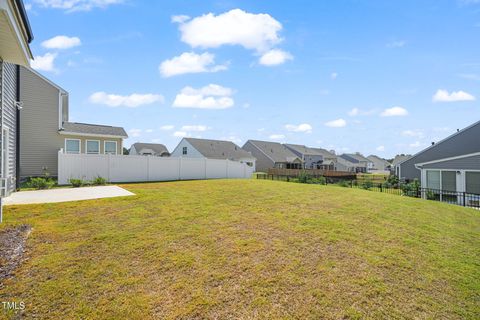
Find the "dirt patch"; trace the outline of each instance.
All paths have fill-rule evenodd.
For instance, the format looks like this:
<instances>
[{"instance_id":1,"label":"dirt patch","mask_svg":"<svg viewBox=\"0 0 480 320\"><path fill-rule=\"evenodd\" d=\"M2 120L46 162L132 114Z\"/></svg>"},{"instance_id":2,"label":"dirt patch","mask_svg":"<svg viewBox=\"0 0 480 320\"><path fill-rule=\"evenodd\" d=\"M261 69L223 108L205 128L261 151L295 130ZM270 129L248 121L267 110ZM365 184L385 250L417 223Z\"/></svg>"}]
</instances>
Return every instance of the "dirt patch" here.
<instances>
[{"instance_id":1,"label":"dirt patch","mask_svg":"<svg viewBox=\"0 0 480 320\"><path fill-rule=\"evenodd\" d=\"M6 278L10 277L16 268L21 264L24 259L25 248L26 240L31 231L31 227L27 225L22 225L17 227L9 228L0 232L0 288L3 287L3 282Z\"/></svg>"}]
</instances>

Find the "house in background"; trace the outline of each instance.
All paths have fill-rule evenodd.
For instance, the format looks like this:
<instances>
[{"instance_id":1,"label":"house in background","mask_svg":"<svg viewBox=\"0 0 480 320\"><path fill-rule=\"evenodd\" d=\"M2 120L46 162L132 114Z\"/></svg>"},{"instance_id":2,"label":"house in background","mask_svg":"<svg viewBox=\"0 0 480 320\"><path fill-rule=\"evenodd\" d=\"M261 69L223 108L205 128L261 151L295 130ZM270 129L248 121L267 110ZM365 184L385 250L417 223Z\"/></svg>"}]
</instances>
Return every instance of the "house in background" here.
<instances>
[{"instance_id":1,"label":"house in background","mask_svg":"<svg viewBox=\"0 0 480 320\"><path fill-rule=\"evenodd\" d=\"M256 166L256 170L260 172L267 172L271 168L296 169L303 169L303 163L301 158L286 147L280 143L254 140L248 140L242 148L252 154L257 159Z\"/></svg>"},{"instance_id":2,"label":"house in background","mask_svg":"<svg viewBox=\"0 0 480 320\"><path fill-rule=\"evenodd\" d=\"M391 174L396 175L398 178L399 174L399 164L411 158L413 156L411 155L406 155L402 154L400 155L396 155L394 159L392 161L391 170Z\"/></svg>"},{"instance_id":3,"label":"house in background","mask_svg":"<svg viewBox=\"0 0 480 320\"><path fill-rule=\"evenodd\" d=\"M310 148L312 149L318 153L322 155L324 163L323 164L328 165L330 166L329 170L342 171L344 170L340 170L342 166L338 164L338 158L333 150L331 151L327 151L326 149L318 148ZM331 165L333 165L333 170L332 168L331 170Z\"/></svg>"},{"instance_id":4,"label":"house in background","mask_svg":"<svg viewBox=\"0 0 480 320\"><path fill-rule=\"evenodd\" d=\"M161 144L153 143L143 143L137 142L132 145L129 150L129 155L148 155L162 157L167 157L171 155L165 145Z\"/></svg>"},{"instance_id":5,"label":"house in background","mask_svg":"<svg viewBox=\"0 0 480 320\"><path fill-rule=\"evenodd\" d=\"M8 195L17 189L20 180L18 167L19 155L19 137L18 124L20 120L20 110L22 106L20 95L25 89L21 87L19 80L20 66L28 66L30 61L33 57L29 45L33 39L33 35L22 0L0 0L0 118L0 139L1 161L0 168L1 180L0 189L1 193L0 196Z\"/></svg>"},{"instance_id":6,"label":"house in background","mask_svg":"<svg viewBox=\"0 0 480 320\"><path fill-rule=\"evenodd\" d=\"M448 191L453 192L464 192L474 194L480 194L480 121L479 121L464 129L459 131L439 142L432 145L399 164L399 177L410 182L414 179L419 179L423 188Z\"/></svg>"},{"instance_id":7,"label":"house in background","mask_svg":"<svg viewBox=\"0 0 480 320\"><path fill-rule=\"evenodd\" d=\"M58 176L58 151L63 149L65 153L74 154L84 153L89 154L109 154L122 155L123 139L128 138L127 134L123 128L114 126L69 122L69 99L68 92L46 78L36 71L25 67L20 67L20 82L23 88L20 95L23 103L23 108L21 112L20 133L20 174L21 178L40 176L48 172L52 176Z\"/></svg>"},{"instance_id":8,"label":"house in background","mask_svg":"<svg viewBox=\"0 0 480 320\"><path fill-rule=\"evenodd\" d=\"M329 161L324 161L323 154L312 148L307 147L303 145L291 144L284 144L284 146L295 154L302 159L303 164L303 168L308 169L315 169L334 170L334 165Z\"/></svg>"},{"instance_id":9,"label":"house in background","mask_svg":"<svg viewBox=\"0 0 480 320\"><path fill-rule=\"evenodd\" d=\"M340 155L340 158L342 158L354 164L355 171L353 172L362 173L366 173L370 171L373 166L373 163L368 159L363 156L359 153L356 153L352 154L344 154Z\"/></svg>"},{"instance_id":10,"label":"house in background","mask_svg":"<svg viewBox=\"0 0 480 320\"><path fill-rule=\"evenodd\" d=\"M354 163L340 156L338 158L337 156L336 169L338 171L351 172L356 173L357 171L357 164Z\"/></svg>"},{"instance_id":11,"label":"house in background","mask_svg":"<svg viewBox=\"0 0 480 320\"><path fill-rule=\"evenodd\" d=\"M244 163L255 168L256 158L250 153L230 141L215 140L192 138L183 138L171 154L172 157L204 158L211 159L222 159L236 161Z\"/></svg>"},{"instance_id":12,"label":"house in background","mask_svg":"<svg viewBox=\"0 0 480 320\"><path fill-rule=\"evenodd\" d=\"M386 160L375 155L370 155L366 158L369 159L373 164L370 170L371 173L380 173L389 174L391 169L391 164Z\"/></svg>"}]
</instances>

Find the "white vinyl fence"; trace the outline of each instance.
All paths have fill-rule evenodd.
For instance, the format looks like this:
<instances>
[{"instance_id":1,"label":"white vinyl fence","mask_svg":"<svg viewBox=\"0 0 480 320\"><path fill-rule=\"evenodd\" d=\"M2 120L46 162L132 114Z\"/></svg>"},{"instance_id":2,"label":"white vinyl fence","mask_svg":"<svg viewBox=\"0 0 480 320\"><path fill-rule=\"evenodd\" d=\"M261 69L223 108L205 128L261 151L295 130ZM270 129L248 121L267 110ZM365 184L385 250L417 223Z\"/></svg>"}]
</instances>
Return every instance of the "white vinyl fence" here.
<instances>
[{"instance_id":1,"label":"white vinyl fence","mask_svg":"<svg viewBox=\"0 0 480 320\"><path fill-rule=\"evenodd\" d=\"M106 179L110 182L138 182L184 180L212 179L229 178L251 178L255 168L249 166L245 163L235 161L197 158L163 157L127 155L113 155L71 154L65 154L60 151L58 155L58 184L63 185L69 184L69 180L72 178L87 180L91 180L97 177L102 177Z\"/></svg>"}]
</instances>

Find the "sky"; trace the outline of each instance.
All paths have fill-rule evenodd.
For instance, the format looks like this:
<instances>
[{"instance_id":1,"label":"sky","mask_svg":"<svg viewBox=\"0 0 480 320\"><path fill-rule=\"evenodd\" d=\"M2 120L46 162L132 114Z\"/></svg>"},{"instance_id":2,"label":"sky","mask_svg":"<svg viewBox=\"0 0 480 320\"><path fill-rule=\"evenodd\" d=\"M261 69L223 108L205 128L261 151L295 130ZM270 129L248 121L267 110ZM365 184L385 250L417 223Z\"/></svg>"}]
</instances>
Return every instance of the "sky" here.
<instances>
[{"instance_id":1,"label":"sky","mask_svg":"<svg viewBox=\"0 0 480 320\"><path fill-rule=\"evenodd\" d=\"M338 153L360 152L366 155L375 154L387 158L403 153L413 154L480 119L480 0L341 0L337 1L209 0L144 1L138 0L25 0L26 7L35 38L31 45L35 59L31 66L70 93L70 121L119 126L124 127L130 137L124 142L127 147L136 142L164 143L171 152L183 136L230 140L241 146L249 139L294 143L334 150Z\"/></svg>"}]
</instances>

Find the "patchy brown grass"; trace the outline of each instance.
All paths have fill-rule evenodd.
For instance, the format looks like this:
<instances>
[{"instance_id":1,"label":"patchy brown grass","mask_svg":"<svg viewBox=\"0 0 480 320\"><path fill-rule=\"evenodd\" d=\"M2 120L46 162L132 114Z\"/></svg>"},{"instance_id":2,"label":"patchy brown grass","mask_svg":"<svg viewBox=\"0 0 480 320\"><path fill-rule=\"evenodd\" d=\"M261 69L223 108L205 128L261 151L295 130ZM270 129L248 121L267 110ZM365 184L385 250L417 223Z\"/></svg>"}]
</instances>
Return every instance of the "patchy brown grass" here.
<instances>
[{"instance_id":1,"label":"patchy brown grass","mask_svg":"<svg viewBox=\"0 0 480 320\"><path fill-rule=\"evenodd\" d=\"M352 189L255 180L218 180L126 185L137 196L69 203L10 207L6 209L7 225L28 224L35 228L27 242L29 260L18 268L14 277L6 281L0 292L0 300L25 301L26 308L22 315L27 318L37 318L220 319L263 319L450 318L478 318L480 295L479 247L480 215L478 211L427 201Z\"/></svg>"}]
</instances>

